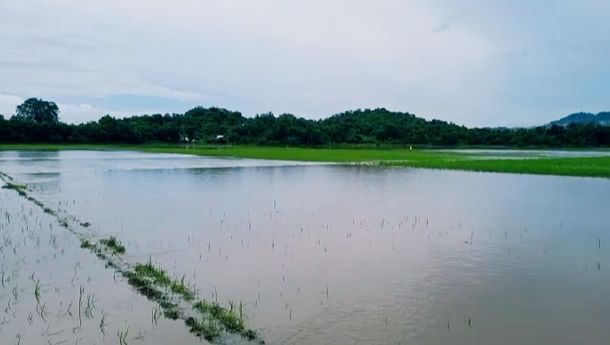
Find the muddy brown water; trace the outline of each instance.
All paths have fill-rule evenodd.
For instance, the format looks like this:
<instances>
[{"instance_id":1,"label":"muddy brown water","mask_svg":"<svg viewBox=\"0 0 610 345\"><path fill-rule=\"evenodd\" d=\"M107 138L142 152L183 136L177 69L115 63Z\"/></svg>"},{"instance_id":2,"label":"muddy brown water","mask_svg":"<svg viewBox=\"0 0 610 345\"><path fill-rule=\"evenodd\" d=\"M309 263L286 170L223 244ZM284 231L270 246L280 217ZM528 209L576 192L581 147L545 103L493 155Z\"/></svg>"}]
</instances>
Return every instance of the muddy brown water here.
<instances>
[{"instance_id":1,"label":"muddy brown water","mask_svg":"<svg viewBox=\"0 0 610 345\"><path fill-rule=\"evenodd\" d=\"M136 261L151 260L196 286L202 297L228 305L228 301L243 302L249 325L258 330L268 344L605 344L610 338L610 252L610 180L604 179L327 165L121 152L75 151L48 152L0 151L0 170L25 183L42 201L91 223L90 232L99 237L115 235L126 245L128 257ZM55 224L45 213L10 190L1 190L2 267L12 279L0 289L0 344L46 344L50 343L118 344L117 333L129 329L129 344L199 343L181 323L161 318L156 325L150 321L155 304L138 295L93 256L79 248L78 239ZM95 298L95 309L78 329L78 317L65 314L68 304L78 302L80 287ZM37 280L42 287L41 302L37 303L34 292ZM101 312L107 313L107 331L100 331ZM40 303L46 303L47 315L39 316ZM12 297L16 285L19 298Z\"/></svg>"}]
</instances>

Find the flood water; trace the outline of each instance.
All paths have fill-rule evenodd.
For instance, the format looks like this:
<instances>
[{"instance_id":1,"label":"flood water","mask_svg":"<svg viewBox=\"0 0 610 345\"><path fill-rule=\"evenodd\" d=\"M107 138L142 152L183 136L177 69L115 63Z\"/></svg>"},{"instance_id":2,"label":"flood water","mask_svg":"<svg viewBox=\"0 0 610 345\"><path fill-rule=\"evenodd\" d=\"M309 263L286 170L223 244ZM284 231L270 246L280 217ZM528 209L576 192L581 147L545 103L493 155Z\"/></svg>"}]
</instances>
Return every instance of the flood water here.
<instances>
[{"instance_id":1,"label":"flood water","mask_svg":"<svg viewBox=\"0 0 610 345\"><path fill-rule=\"evenodd\" d=\"M73 151L51 152L0 151L0 170L25 183L41 201L91 223L89 230L98 237L116 236L126 245L128 258L140 261L149 259L196 286L202 297L225 304L229 301L243 302L249 325L259 331L267 344L608 344L610 331L610 179L520 175L417 169L305 164L282 162L120 152ZM0 344L35 344L60 343L118 343L117 332L129 329L130 344L198 343L180 322L160 320L155 325L150 322L154 304L135 293L90 253L79 248L77 239L12 190L0 191L3 271L12 272L11 280L0 286ZM78 301L80 288L97 299L94 314L75 332L80 320L64 311L70 302ZM34 292L37 279L42 286L41 302L48 301L48 316L42 318ZM102 311L108 314L108 335L102 336L99 325ZM14 285L19 298L13 298Z\"/></svg>"}]
</instances>

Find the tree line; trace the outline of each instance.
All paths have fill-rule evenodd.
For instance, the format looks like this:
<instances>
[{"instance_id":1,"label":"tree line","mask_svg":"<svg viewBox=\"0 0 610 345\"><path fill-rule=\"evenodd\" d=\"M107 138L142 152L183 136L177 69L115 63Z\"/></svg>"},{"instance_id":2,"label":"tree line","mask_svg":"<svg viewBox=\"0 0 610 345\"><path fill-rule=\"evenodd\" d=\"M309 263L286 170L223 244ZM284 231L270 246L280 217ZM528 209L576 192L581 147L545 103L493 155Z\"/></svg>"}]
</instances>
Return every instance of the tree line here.
<instances>
[{"instance_id":1,"label":"tree line","mask_svg":"<svg viewBox=\"0 0 610 345\"><path fill-rule=\"evenodd\" d=\"M288 114L276 116L271 113L257 115L253 117L245 117L239 112L214 107L210 108L196 107L181 114L155 114L117 118L107 115L98 120L76 125L63 123L59 119L59 108L55 103L39 99L32 98L17 107L15 115L7 119L0 115L0 142L9 143L84 143L107 144L175 143L186 142L272 145L315 146L351 144L376 145L410 145L455 146L468 145L530 147L610 147L610 127L591 124L574 124L566 126L551 125L528 128L470 128L439 120L427 120L408 113L390 111L383 108L348 111L318 120L311 120Z\"/></svg>"}]
</instances>

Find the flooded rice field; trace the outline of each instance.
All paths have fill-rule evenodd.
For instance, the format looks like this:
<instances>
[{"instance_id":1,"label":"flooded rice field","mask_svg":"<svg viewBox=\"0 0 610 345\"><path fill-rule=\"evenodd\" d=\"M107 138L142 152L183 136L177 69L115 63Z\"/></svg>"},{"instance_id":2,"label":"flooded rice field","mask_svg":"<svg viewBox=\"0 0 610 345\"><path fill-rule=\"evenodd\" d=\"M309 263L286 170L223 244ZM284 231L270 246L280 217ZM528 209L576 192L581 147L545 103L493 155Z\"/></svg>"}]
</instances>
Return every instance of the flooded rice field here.
<instances>
[{"instance_id":1,"label":"flooded rice field","mask_svg":"<svg viewBox=\"0 0 610 345\"><path fill-rule=\"evenodd\" d=\"M67 229L54 214L68 214L88 224L80 231L93 238L116 237L125 247L125 261L155 263L207 300L241 312L247 324L268 344L606 344L610 336L610 199L610 181L603 179L311 164L119 152L73 151L51 152L0 151L0 170L28 188L30 194L51 210L47 212L12 189L0 189L0 251L2 284L0 288L0 344L196 344L207 342L190 333L184 322L163 316L157 303L143 296L118 271L81 246L82 238ZM219 337L214 343L249 343L244 337Z\"/></svg>"}]
</instances>

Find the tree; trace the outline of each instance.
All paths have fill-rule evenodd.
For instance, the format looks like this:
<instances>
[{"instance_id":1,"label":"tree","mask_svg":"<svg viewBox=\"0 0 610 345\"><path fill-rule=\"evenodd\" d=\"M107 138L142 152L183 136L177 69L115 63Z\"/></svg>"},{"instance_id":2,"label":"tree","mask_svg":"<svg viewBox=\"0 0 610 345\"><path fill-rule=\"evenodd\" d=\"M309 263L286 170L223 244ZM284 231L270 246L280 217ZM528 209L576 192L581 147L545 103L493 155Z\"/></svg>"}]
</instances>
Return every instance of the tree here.
<instances>
[{"instance_id":1,"label":"tree","mask_svg":"<svg viewBox=\"0 0 610 345\"><path fill-rule=\"evenodd\" d=\"M29 121L39 123L59 123L58 113L59 115L59 107L53 102L35 98L29 98L20 105L16 107L15 119L20 120Z\"/></svg>"}]
</instances>

